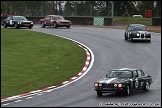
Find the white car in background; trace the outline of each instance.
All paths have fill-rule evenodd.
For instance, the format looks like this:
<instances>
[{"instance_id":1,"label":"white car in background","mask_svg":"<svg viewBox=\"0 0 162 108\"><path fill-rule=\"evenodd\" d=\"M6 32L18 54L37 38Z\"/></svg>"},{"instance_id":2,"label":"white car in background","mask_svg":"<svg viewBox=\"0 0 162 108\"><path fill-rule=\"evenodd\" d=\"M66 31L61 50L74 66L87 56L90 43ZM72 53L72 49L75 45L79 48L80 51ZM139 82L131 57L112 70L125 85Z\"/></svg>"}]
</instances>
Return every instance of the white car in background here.
<instances>
[{"instance_id":1,"label":"white car in background","mask_svg":"<svg viewBox=\"0 0 162 108\"><path fill-rule=\"evenodd\" d=\"M141 15L133 15L133 17L143 18L143 16Z\"/></svg>"}]
</instances>

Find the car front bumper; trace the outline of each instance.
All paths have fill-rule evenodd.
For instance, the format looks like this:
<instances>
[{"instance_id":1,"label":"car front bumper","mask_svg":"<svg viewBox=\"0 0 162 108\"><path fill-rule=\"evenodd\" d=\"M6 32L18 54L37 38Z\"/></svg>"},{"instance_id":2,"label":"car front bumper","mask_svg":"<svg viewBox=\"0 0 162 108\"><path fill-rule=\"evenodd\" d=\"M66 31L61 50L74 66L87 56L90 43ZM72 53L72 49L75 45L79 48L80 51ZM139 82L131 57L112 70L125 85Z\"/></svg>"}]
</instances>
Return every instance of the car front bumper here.
<instances>
[{"instance_id":1,"label":"car front bumper","mask_svg":"<svg viewBox=\"0 0 162 108\"><path fill-rule=\"evenodd\" d=\"M93 90L98 91L99 91L103 93L108 93L115 92L119 92L126 91L126 87L117 87L115 88L96 88Z\"/></svg>"},{"instance_id":2,"label":"car front bumper","mask_svg":"<svg viewBox=\"0 0 162 108\"><path fill-rule=\"evenodd\" d=\"M33 24L20 24L17 26L22 27L33 27Z\"/></svg>"},{"instance_id":3,"label":"car front bumper","mask_svg":"<svg viewBox=\"0 0 162 108\"><path fill-rule=\"evenodd\" d=\"M151 38L131 38L134 40L151 40Z\"/></svg>"}]
</instances>

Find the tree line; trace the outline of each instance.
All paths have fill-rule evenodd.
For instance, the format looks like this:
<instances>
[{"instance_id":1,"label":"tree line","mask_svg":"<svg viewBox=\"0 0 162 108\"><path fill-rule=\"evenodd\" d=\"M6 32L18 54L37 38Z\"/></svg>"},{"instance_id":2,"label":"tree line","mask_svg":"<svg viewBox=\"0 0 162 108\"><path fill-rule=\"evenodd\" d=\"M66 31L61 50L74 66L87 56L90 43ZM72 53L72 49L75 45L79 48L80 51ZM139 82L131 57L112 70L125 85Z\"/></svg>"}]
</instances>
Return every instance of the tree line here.
<instances>
[{"instance_id":1,"label":"tree line","mask_svg":"<svg viewBox=\"0 0 162 108\"><path fill-rule=\"evenodd\" d=\"M114 8L113 13L114 11L114 16L122 16L126 11L127 10L130 16L134 15L135 14L139 14L145 16L146 9L147 10L151 10L153 11L153 15L157 16L161 16L161 1L1 1L1 14L10 14L15 15L34 16L44 16L48 14L56 14L64 16L111 16L112 8L112 3L114 4Z\"/></svg>"}]
</instances>

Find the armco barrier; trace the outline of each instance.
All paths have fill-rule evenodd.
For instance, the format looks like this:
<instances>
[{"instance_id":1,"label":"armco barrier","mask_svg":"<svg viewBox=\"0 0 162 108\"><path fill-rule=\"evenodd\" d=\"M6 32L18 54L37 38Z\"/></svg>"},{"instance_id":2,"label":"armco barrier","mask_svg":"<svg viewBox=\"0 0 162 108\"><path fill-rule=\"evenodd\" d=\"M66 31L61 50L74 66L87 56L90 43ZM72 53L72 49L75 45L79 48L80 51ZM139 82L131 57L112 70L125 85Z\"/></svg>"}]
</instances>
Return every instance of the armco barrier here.
<instances>
[{"instance_id":1,"label":"armco barrier","mask_svg":"<svg viewBox=\"0 0 162 108\"><path fill-rule=\"evenodd\" d=\"M113 24L113 22L112 18L104 18L104 26L112 26Z\"/></svg>"},{"instance_id":2,"label":"armco barrier","mask_svg":"<svg viewBox=\"0 0 162 108\"><path fill-rule=\"evenodd\" d=\"M93 17L63 17L66 19L71 21L73 23L71 24L78 25L93 25Z\"/></svg>"},{"instance_id":3,"label":"armco barrier","mask_svg":"<svg viewBox=\"0 0 162 108\"><path fill-rule=\"evenodd\" d=\"M155 26L161 26L161 17L153 17L152 20L152 25Z\"/></svg>"}]
</instances>

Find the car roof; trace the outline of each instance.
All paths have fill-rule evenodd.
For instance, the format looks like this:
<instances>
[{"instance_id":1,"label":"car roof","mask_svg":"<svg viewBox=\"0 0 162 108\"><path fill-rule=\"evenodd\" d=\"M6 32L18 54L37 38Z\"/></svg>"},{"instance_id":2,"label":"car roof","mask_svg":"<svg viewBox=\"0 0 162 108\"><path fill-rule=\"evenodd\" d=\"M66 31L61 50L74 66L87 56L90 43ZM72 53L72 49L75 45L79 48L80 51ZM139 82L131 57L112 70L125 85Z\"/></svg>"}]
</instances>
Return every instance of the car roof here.
<instances>
[{"instance_id":1,"label":"car roof","mask_svg":"<svg viewBox=\"0 0 162 108\"><path fill-rule=\"evenodd\" d=\"M24 17L26 16L16 15L11 15L9 16L7 17Z\"/></svg>"},{"instance_id":2,"label":"car roof","mask_svg":"<svg viewBox=\"0 0 162 108\"><path fill-rule=\"evenodd\" d=\"M46 15L49 16L62 16L60 15Z\"/></svg>"},{"instance_id":3,"label":"car roof","mask_svg":"<svg viewBox=\"0 0 162 108\"><path fill-rule=\"evenodd\" d=\"M121 68L119 69L110 69L113 70L127 70L131 71L138 70L134 68Z\"/></svg>"},{"instance_id":4,"label":"car roof","mask_svg":"<svg viewBox=\"0 0 162 108\"><path fill-rule=\"evenodd\" d=\"M15 17L26 17L24 16L12 16Z\"/></svg>"},{"instance_id":5,"label":"car roof","mask_svg":"<svg viewBox=\"0 0 162 108\"><path fill-rule=\"evenodd\" d=\"M144 24L130 24L130 26L134 26L138 25L145 26Z\"/></svg>"}]
</instances>

